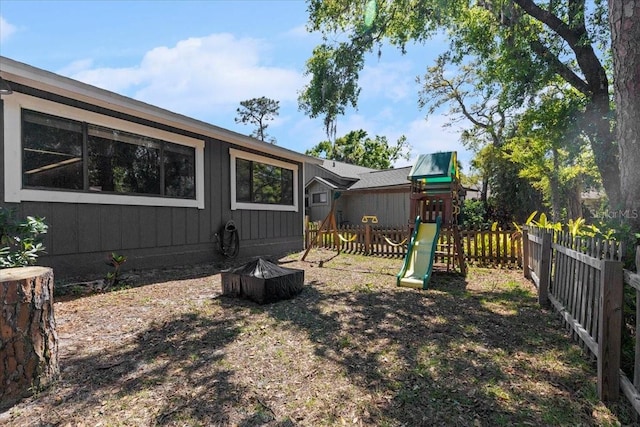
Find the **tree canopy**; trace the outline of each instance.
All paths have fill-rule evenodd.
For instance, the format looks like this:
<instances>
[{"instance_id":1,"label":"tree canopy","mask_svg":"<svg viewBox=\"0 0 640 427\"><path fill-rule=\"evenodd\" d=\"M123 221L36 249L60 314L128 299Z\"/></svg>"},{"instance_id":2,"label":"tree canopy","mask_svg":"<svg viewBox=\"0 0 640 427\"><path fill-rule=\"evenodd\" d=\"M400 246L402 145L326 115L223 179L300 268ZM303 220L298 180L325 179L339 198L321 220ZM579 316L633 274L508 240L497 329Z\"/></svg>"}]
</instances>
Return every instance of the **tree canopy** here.
<instances>
[{"instance_id":1,"label":"tree canopy","mask_svg":"<svg viewBox=\"0 0 640 427\"><path fill-rule=\"evenodd\" d=\"M366 131L360 130L352 131L341 137L337 138L333 144L329 141L322 141L314 147L306 151L306 154L314 156L343 162L376 169L386 169L391 168L393 163L401 158L408 159L410 152L410 148L406 141L406 137L402 136L398 139L395 145L390 145L386 137L377 135L373 138L369 138Z\"/></svg>"},{"instance_id":2,"label":"tree canopy","mask_svg":"<svg viewBox=\"0 0 640 427\"><path fill-rule=\"evenodd\" d=\"M357 105L359 93L358 78L367 54L377 50L379 55L389 44L405 51L413 43L423 43L436 34L446 33L450 43L450 53L441 56L422 80L421 104L432 112L447 104L453 119L468 121L467 142L474 141L477 150L488 144L504 148L507 140L525 142L535 128L525 129L525 125L535 122L522 116L523 112L542 103L545 95L553 90L560 98L568 96L578 101L579 107L571 110L570 117L549 124L550 130L545 135L537 134L536 141L553 137L557 145L561 140L570 154L588 143L611 206L629 203L629 196L622 197L620 165L630 161L640 162L637 154L633 160L618 156L618 146L614 137L613 115L610 76L606 67L609 62L610 43L606 0L503 0L497 1L437 0L426 2L415 0L370 0L366 2L309 0L309 29L322 32L324 40L307 63L307 72L313 76L299 98L302 109L312 117L324 116L325 125L332 123L345 107ZM375 18L371 21L371 4L375 3ZM581 135L568 138L562 132ZM571 129L559 130L562 125L571 125ZM445 76L452 74L456 77L447 80Z\"/></svg>"},{"instance_id":3,"label":"tree canopy","mask_svg":"<svg viewBox=\"0 0 640 427\"><path fill-rule=\"evenodd\" d=\"M274 100L263 96L259 98L254 98L240 102L241 107L237 108L235 122L245 124L253 124L257 128L249 135L266 142L276 144L276 139L270 136L265 132L268 126L268 122L273 120L279 115L279 101Z\"/></svg>"}]
</instances>

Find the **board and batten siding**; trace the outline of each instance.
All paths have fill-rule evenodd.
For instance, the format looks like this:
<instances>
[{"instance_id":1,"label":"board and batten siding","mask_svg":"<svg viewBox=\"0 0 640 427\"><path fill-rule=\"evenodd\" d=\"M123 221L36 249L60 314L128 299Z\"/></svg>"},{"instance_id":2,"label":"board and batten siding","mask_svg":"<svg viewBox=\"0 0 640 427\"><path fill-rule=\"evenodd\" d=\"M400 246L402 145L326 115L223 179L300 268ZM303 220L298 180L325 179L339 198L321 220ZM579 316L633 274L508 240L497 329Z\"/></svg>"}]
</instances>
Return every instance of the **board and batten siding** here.
<instances>
[{"instance_id":1,"label":"board and batten siding","mask_svg":"<svg viewBox=\"0 0 640 427\"><path fill-rule=\"evenodd\" d=\"M297 166L298 184L298 211L231 210L230 189L230 149L246 150L233 144L157 123L166 132L172 132L204 141L204 204L203 208L193 207L123 205L114 204L26 201L7 203L5 197L5 141L4 99L0 103L0 116L3 124L0 130L0 160L3 170L0 174L0 193L3 206L15 209L18 217L33 216L44 217L49 229L44 238L47 253L39 257L38 264L53 267L56 278L77 277L89 278L104 277L109 268L105 263L112 252L127 256L126 269L143 269L221 261L222 257L216 250L214 234L231 218L235 221L240 237L240 259L258 256L274 256L303 249L303 218L304 212L303 165L298 162L257 152L260 156L271 157ZM119 119L153 127L149 121L91 106L81 102L45 94L48 102L67 103L66 107L79 108L88 107L102 115L117 114ZM39 97L43 91L34 91ZM21 141L10 141L15 144Z\"/></svg>"},{"instance_id":2,"label":"board and batten siding","mask_svg":"<svg viewBox=\"0 0 640 427\"><path fill-rule=\"evenodd\" d=\"M409 220L410 201L409 188L401 190L373 190L343 193L343 219L354 225L362 224L363 216L376 216L378 220L377 226L402 226L407 225ZM367 223L372 223L369 219Z\"/></svg>"},{"instance_id":3,"label":"board and batten siding","mask_svg":"<svg viewBox=\"0 0 640 427\"><path fill-rule=\"evenodd\" d=\"M328 214L330 210L333 194L332 190L325 185L317 181L313 181L307 188L308 202L308 209L307 213L310 221L322 221ZM326 193L327 200L326 203L313 203L313 194L317 194L320 193Z\"/></svg>"}]
</instances>

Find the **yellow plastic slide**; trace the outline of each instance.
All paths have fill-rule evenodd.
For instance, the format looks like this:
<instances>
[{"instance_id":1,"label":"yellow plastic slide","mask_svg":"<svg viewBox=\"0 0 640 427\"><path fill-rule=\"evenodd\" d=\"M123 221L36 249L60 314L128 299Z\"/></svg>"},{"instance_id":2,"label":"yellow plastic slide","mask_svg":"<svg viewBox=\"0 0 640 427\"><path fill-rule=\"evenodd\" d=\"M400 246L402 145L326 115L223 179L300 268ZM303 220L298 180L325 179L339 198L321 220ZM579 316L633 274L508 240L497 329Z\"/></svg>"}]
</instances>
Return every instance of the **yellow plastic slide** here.
<instances>
[{"instance_id":1,"label":"yellow plastic slide","mask_svg":"<svg viewBox=\"0 0 640 427\"><path fill-rule=\"evenodd\" d=\"M441 221L439 216L436 223L423 223L417 218L415 227L401 271L397 276L397 285L400 286L421 289L427 289L427 285L431 276L434 256L439 235Z\"/></svg>"}]
</instances>

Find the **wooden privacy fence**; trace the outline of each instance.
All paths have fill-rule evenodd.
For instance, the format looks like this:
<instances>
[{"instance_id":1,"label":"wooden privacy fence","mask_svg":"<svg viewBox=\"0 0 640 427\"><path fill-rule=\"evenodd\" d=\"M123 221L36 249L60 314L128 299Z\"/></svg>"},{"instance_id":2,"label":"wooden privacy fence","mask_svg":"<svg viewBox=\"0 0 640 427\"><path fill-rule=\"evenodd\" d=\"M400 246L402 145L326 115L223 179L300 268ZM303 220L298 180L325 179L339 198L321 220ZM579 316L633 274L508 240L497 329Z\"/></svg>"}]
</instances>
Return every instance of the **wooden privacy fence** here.
<instances>
[{"instance_id":1,"label":"wooden privacy fence","mask_svg":"<svg viewBox=\"0 0 640 427\"><path fill-rule=\"evenodd\" d=\"M622 390L624 394L631 403L638 414L640 415L640 325L640 246L636 248L635 262L636 268L636 274L628 270L623 270L625 283L634 289L636 310L635 315L636 323L635 328L634 363L634 369L633 382L629 381L628 377L622 371L620 376Z\"/></svg>"},{"instance_id":2,"label":"wooden privacy fence","mask_svg":"<svg viewBox=\"0 0 640 427\"><path fill-rule=\"evenodd\" d=\"M465 259L469 262L484 265L496 266L499 265L507 266L522 267L522 238L521 233L510 230L493 230L468 228L470 229L460 229L460 232Z\"/></svg>"},{"instance_id":3,"label":"wooden privacy fence","mask_svg":"<svg viewBox=\"0 0 640 427\"><path fill-rule=\"evenodd\" d=\"M405 257L409 238L409 226L389 227L381 227L365 224L343 226L338 228L337 233L332 231L319 231L312 225L308 227L305 232L306 247L312 243L320 247L335 249L344 252L381 256L400 257ZM512 231L471 229L460 229L460 233L466 262L489 266L503 266L522 267L522 239L520 234ZM450 228L441 230L435 262L446 262L454 258L453 234Z\"/></svg>"},{"instance_id":4,"label":"wooden privacy fence","mask_svg":"<svg viewBox=\"0 0 640 427\"><path fill-rule=\"evenodd\" d=\"M620 388L640 415L640 343L636 333L634 381L633 385L620 368L622 343L623 295L625 275L628 283L636 289L637 295L636 300L640 303L640 275L624 270L622 265L623 249L621 243L617 242L579 238L564 232L554 232L530 226L524 231L523 260L525 277L533 281L538 289L538 300L542 306L551 306L558 311L575 339L582 343L583 347L597 358L598 394L601 400L617 400ZM636 256L636 265L640 264L640 246Z\"/></svg>"},{"instance_id":5,"label":"wooden privacy fence","mask_svg":"<svg viewBox=\"0 0 640 427\"><path fill-rule=\"evenodd\" d=\"M339 227L337 232L329 231L319 231L308 226L305 233L305 246L308 247L311 243L315 242L318 247L336 249L340 249L341 252L383 256L400 257L404 257L406 253L409 231L409 226L391 227L375 227L368 224L363 225L351 225Z\"/></svg>"}]
</instances>

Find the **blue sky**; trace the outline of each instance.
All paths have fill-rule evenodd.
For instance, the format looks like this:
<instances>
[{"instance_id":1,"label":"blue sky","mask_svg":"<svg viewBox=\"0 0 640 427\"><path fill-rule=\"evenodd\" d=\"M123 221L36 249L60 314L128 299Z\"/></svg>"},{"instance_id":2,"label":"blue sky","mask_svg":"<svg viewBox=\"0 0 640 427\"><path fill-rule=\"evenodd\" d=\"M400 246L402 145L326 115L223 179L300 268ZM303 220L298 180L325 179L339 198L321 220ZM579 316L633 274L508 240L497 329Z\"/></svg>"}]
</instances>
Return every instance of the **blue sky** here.
<instances>
[{"instance_id":1,"label":"blue sky","mask_svg":"<svg viewBox=\"0 0 640 427\"><path fill-rule=\"evenodd\" d=\"M267 131L283 147L302 152L327 138L320 119L310 119L298 110L297 96L309 78L303 75L306 61L322 38L306 31L307 7L303 0L113 1L46 1L0 0L0 55L69 77L245 134L251 133L252 127L235 123L236 109L242 100L264 96L281 101L278 120L271 123ZM427 45L410 47L406 55L391 47L384 49L381 58L371 55L361 76L362 89L358 110L348 110L346 115L338 119L337 135L341 136L352 130L365 129L370 136L381 135L393 142L401 135L405 135L412 147L412 158L422 153L457 150L466 170L471 156L460 144L455 128L441 128L448 119L442 115L426 116L417 106L418 87L415 80L447 45L443 40L434 40ZM397 163L396 167L411 164L412 160Z\"/></svg>"}]
</instances>

